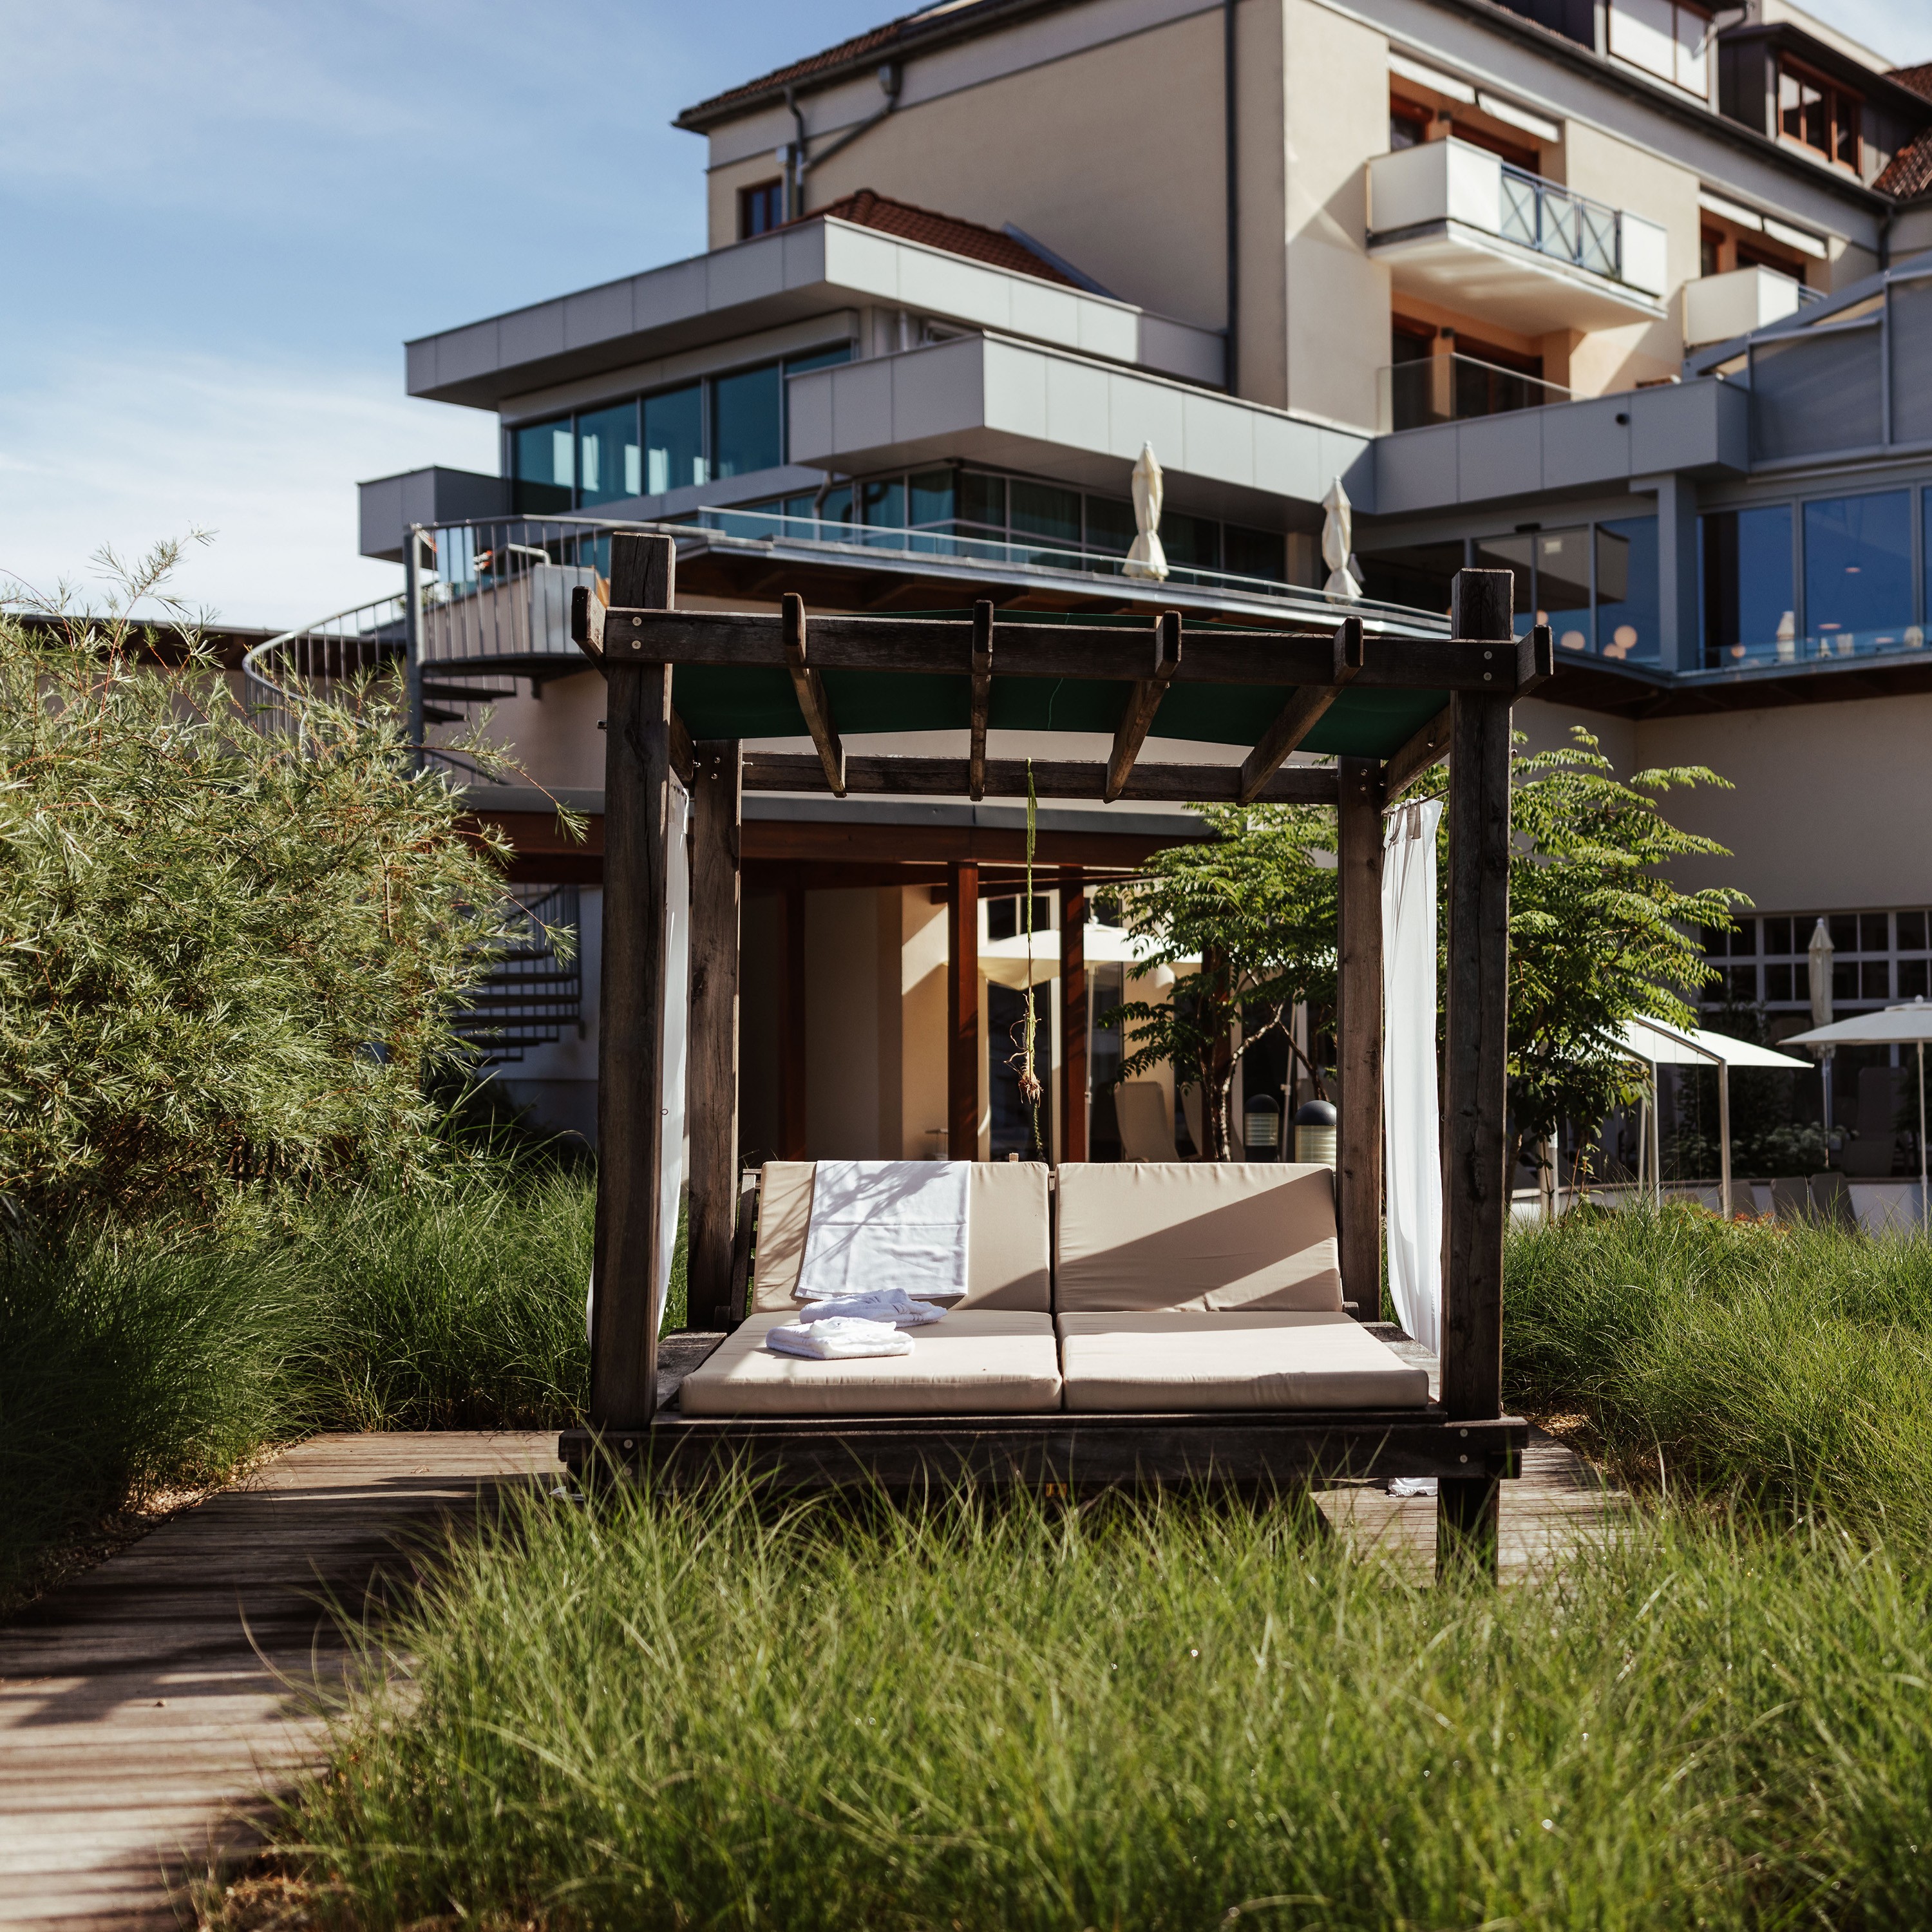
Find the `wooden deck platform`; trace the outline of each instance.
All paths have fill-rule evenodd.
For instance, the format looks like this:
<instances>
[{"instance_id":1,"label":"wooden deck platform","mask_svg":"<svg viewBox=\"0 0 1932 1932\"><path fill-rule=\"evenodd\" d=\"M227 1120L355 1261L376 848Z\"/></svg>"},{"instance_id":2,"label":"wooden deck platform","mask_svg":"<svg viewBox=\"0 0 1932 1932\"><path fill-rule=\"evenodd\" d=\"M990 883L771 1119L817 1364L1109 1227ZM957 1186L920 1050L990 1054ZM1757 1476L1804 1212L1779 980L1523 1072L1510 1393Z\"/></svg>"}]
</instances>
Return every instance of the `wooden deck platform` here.
<instances>
[{"instance_id":1,"label":"wooden deck platform","mask_svg":"<svg viewBox=\"0 0 1932 1932\"><path fill-rule=\"evenodd\" d=\"M249 1808L265 1787L316 1757L322 1729L316 1706L340 1687L346 1654L329 1604L368 1616L410 1576L412 1546L477 1510L480 1499L504 1484L555 1475L554 1433L328 1436L300 1445L245 1484L213 1496L32 1606L0 1633L0 1927L63 1932L143 1932L181 1922L170 1896L175 1882L250 1840Z\"/></svg>"}]
</instances>

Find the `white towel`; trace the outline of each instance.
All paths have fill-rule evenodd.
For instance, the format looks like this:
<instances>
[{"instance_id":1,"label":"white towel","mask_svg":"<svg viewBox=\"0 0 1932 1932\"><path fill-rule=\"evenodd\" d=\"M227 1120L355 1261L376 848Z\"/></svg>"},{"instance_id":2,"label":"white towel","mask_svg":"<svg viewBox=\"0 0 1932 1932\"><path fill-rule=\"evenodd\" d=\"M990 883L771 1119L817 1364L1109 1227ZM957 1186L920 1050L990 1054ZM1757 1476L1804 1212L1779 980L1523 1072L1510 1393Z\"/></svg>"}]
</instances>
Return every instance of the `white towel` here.
<instances>
[{"instance_id":1,"label":"white towel","mask_svg":"<svg viewBox=\"0 0 1932 1932\"><path fill-rule=\"evenodd\" d=\"M969 1162L820 1160L816 1166L806 1244L794 1298L800 1302L830 1300L896 1286L914 1298L951 1303L966 1293Z\"/></svg>"},{"instance_id":2,"label":"white towel","mask_svg":"<svg viewBox=\"0 0 1932 1932\"><path fill-rule=\"evenodd\" d=\"M913 1298L902 1288L894 1288L869 1293L806 1303L799 1310L797 1318L801 1324L845 1318L889 1324L898 1328L912 1328L943 1320L946 1310L937 1302Z\"/></svg>"},{"instance_id":3,"label":"white towel","mask_svg":"<svg viewBox=\"0 0 1932 1932\"><path fill-rule=\"evenodd\" d=\"M821 1360L832 1360L906 1355L913 1352L913 1337L888 1323L835 1316L803 1325L790 1324L775 1325L766 1335L766 1347L775 1352Z\"/></svg>"}]
</instances>

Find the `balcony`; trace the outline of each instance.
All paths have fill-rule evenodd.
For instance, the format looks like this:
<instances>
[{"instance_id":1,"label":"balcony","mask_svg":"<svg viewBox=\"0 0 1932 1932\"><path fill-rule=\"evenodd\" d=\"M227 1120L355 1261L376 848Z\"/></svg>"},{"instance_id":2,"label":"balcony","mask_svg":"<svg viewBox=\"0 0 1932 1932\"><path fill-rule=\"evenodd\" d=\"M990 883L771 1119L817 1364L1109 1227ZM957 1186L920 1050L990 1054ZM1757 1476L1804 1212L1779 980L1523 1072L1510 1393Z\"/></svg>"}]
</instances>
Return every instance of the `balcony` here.
<instances>
[{"instance_id":1,"label":"balcony","mask_svg":"<svg viewBox=\"0 0 1932 1932\"><path fill-rule=\"evenodd\" d=\"M1587 331L1660 318L1666 283L1666 232L1658 224L1591 200L1510 165L1490 152L1450 138L1385 154L1370 163L1370 254L1390 264L1396 288L1531 336L1565 328Z\"/></svg>"},{"instance_id":2,"label":"balcony","mask_svg":"<svg viewBox=\"0 0 1932 1932\"><path fill-rule=\"evenodd\" d=\"M1568 388L1475 358L1454 354L1432 356L1384 367L1378 372L1379 429L1384 434L1509 412L1571 400Z\"/></svg>"},{"instance_id":3,"label":"balcony","mask_svg":"<svg viewBox=\"0 0 1932 1932\"><path fill-rule=\"evenodd\" d=\"M1730 340L1795 315L1801 308L1823 299L1820 292L1810 289L1790 276L1760 266L1751 266L1686 283L1684 292L1684 339L1688 349Z\"/></svg>"}]
</instances>

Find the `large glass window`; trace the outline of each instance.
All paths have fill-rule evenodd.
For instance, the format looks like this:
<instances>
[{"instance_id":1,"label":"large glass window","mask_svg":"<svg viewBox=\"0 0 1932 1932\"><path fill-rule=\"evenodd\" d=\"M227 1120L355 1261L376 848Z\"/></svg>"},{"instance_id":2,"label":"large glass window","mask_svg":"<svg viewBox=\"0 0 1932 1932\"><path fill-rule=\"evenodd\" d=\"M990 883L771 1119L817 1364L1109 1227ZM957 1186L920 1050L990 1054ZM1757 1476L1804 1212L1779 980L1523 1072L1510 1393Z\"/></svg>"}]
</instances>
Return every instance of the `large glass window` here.
<instances>
[{"instance_id":1,"label":"large glass window","mask_svg":"<svg viewBox=\"0 0 1932 1932\"><path fill-rule=\"evenodd\" d=\"M1598 653L1606 658L1625 662L1657 662L1660 654L1658 520L1652 517L1609 521L1597 526L1596 631Z\"/></svg>"},{"instance_id":2,"label":"large glass window","mask_svg":"<svg viewBox=\"0 0 1932 1932\"><path fill-rule=\"evenodd\" d=\"M1163 549L1171 566L1216 572L1221 568L1219 526L1210 520L1182 514L1165 514L1161 520L1160 533Z\"/></svg>"},{"instance_id":3,"label":"large glass window","mask_svg":"<svg viewBox=\"0 0 1932 1932\"><path fill-rule=\"evenodd\" d=\"M784 364L784 373L788 376L824 368L842 365L850 362L851 356L851 344L847 342L802 356L788 358Z\"/></svg>"},{"instance_id":4,"label":"large glass window","mask_svg":"<svg viewBox=\"0 0 1932 1932\"><path fill-rule=\"evenodd\" d=\"M955 472L949 469L914 474L909 481L910 522L917 528L951 521L956 513Z\"/></svg>"},{"instance_id":5,"label":"large glass window","mask_svg":"<svg viewBox=\"0 0 1932 1932\"><path fill-rule=\"evenodd\" d=\"M1282 584L1286 581L1285 538L1281 533L1257 530L1228 524L1223 527L1223 569L1231 575Z\"/></svg>"},{"instance_id":6,"label":"large glass window","mask_svg":"<svg viewBox=\"0 0 1932 1932\"><path fill-rule=\"evenodd\" d=\"M1078 550L1082 538L1082 506L1079 493L1043 484L1014 479L1010 484L1010 527L1016 538L1039 538L1044 546L1058 550Z\"/></svg>"},{"instance_id":7,"label":"large glass window","mask_svg":"<svg viewBox=\"0 0 1932 1932\"><path fill-rule=\"evenodd\" d=\"M1459 541L1358 554L1368 597L1416 609L1447 614L1450 604L1451 580L1466 561L1464 544Z\"/></svg>"},{"instance_id":8,"label":"large glass window","mask_svg":"<svg viewBox=\"0 0 1932 1932\"><path fill-rule=\"evenodd\" d=\"M1588 651L1591 626L1590 529L1586 526L1538 533L1535 543L1537 621L1551 626L1557 649L1576 653Z\"/></svg>"},{"instance_id":9,"label":"large glass window","mask_svg":"<svg viewBox=\"0 0 1932 1932\"><path fill-rule=\"evenodd\" d=\"M721 480L779 466L783 460L783 391L780 364L775 363L713 379L711 466L714 476Z\"/></svg>"},{"instance_id":10,"label":"large glass window","mask_svg":"<svg viewBox=\"0 0 1932 1932\"><path fill-rule=\"evenodd\" d=\"M1136 538L1138 528L1132 504L1109 497L1088 496L1085 500L1086 520L1086 542L1088 550L1108 556L1125 557ZM1164 519L1162 535L1165 544L1166 533Z\"/></svg>"},{"instance_id":11,"label":"large glass window","mask_svg":"<svg viewBox=\"0 0 1932 1932\"><path fill-rule=\"evenodd\" d=\"M709 480L703 445L702 396L700 385L695 384L644 399L643 410L646 494L654 495L702 484Z\"/></svg>"},{"instance_id":12,"label":"large glass window","mask_svg":"<svg viewBox=\"0 0 1932 1932\"><path fill-rule=\"evenodd\" d=\"M586 507L642 495L643 472L638 435L638 406L633 400L578 418L579 502Z\"/></svg>"},{"instance_id":13,"label":"large glass window","mask_svg":"<svg viewBox=\"0 0 1932 1932\"><path fill-rule=\"evenodd\" d=\"M1859 166L1859 146L1863 112L1861 98L1824 76L1781 59L1778 68L1778 130L1785 137L1857 172Z\"/></svg>"},{"instance_id":14,"label":"large glass window","mask_svg":"<svg viewBox=\"0 0 1932 1932\"><path fill-rule=\"evenodd\" d=\"M959 517L964 521L1003 532L1006 526L1006 479L1001 476L968 470L961 475L958 487Z\"/></svg>"},{"instance_id":15,"label":"large glass window","mask_svg":"<svg viewBox=\"0 0 1932 1932\"><path fill-rule=\"evenodd\" d=\"M862 487L862 520L866 525L881 532L878 536L868 540L896 548L903 542L899 534L906 527L906 488L904 478L895 477L866 482Z\"/></svg>"},{"instance_id":16,"label":"large glass window","mask_svg":"<svg viewBox=\"0 0 1932 1932\"><path fill-rule=\"evenodd\" d=\"M567 511L572 508L574 470L572 421L567 416L552 422L520 427L512 433L512 464L516 507L520 511L536 512Z\"/></svg>"},{"instance_id":17,"label":"large glass window","mask_svg":"<svg viewBox=\"0 0 1932 1932\"><path fill-rule=\"evenodd\" d=\"M1747 662L1794 659L1796 654L1793 524L1790 506L1782 506L1707 512L1701 518L1703 662L1709 668Z\"/></svg>"},{"instance_id":18,"label":"large glass window","mask_svg":"<svg viewBox=\"0 0 1932 1932\"><path fill-rule=\"evenodd\" d=\"M1805 620L1808 652L1821 657L1905 647L1913 616L1910 493L1902 490L1810 502L1804 506Z\"/></svg>"},{"instance_id":19,"label":"large glass window","mask_svg":"<svg viewBox=\"0 0 1932 1932\"><path fill-rule=\"evenodd\" d=\"M1534 571L1536 538L1534 533L1526 532L1482 539L1476 544L1475 567L1490 569L1510 569L1514 577L1513 621L1516 635L1526 635L1534 620Z\"/></svg>"}]
</instances>

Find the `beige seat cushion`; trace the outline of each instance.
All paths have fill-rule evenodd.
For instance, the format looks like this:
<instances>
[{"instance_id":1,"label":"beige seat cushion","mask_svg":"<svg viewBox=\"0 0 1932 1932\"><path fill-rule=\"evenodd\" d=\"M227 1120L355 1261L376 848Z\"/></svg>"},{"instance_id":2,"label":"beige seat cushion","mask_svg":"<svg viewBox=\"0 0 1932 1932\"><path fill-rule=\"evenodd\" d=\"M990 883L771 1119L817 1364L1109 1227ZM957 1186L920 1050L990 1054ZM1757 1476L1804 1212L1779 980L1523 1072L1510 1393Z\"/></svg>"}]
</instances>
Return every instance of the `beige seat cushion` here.
<instances>
[{"instance_id":1,"label":"beige seat cushion","mask_svg":"<svg viewBox=\"0 0 1932 1932\"><path fill-rule=\"evenodd\" d=\"M910 1355L826 1362L781 1355L764 1347L765 1334L790 1313L754 1313L680 1385L682 1412L690 1417L1030 1414L1060 1408L1061 1381L1052 1316L1041 1312L955 1309L940 1322L916 1330Z\"/></svg>"},{"instance_id":2,"label":"beige seat cushion","mask_svg":"<svg viewBox=\"0 0 1932 1932\"><path fill-rule=\"evenodd\" d=\"M1337 1264L1333 1172L1325 1166L1265 1163L1148 1163L1138 1165L1069 1164L1059 1168L1060 1202L1054 1306L1058 1312L1173 1309L1340 1310L1343 1294Z\"/></svg>"},{"instance_id":3,"label":"beige seat cushion","mask_svg":"<svg viewBox=\"0 0 1932 1932\"><path fill-rule=\"evenodd\" d=\"M1052 1305L1047 1168L1035 1162L976 1162L969 1187L968 1292L957 1307L1049 1312ZM759 1312L791 1309L806 1247L815 1162L769 1162L762 1172L753 1309Z\"/></svg>"},{"instance_id":4,"label":"beige seat cushion","mask_svg":"<svg viewBox=\"0 0 1932 1932\"><path fill-rule=\"evenodd\" d=\"M1315 1311L1243 1310L1231 1312L1162 1311L1062 1313L1057 1317L1067 1409L1084 1412L1185 1412L1206 1411L1375 1409L1425 1407L1429 1399L1427 1372L1406 1362L1345 1313Z\"/></svg>"}]
</instances>

